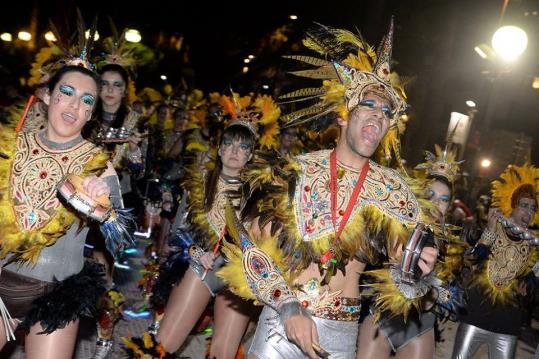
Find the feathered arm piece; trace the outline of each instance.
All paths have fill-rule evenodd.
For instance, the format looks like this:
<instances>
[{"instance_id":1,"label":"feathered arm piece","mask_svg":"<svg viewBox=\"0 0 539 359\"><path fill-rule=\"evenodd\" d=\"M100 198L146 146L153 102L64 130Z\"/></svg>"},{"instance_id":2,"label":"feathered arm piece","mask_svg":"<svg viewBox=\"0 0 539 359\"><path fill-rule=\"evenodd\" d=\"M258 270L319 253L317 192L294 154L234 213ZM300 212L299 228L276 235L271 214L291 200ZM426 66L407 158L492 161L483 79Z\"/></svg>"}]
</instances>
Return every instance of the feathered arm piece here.
<instances>
[{"instance_id":1,"label":"feathered arm piece","mask_svg":"<svg viewBox=\"0 0 539 359\"><path fill-rule=\"evenodd\" d=\"M228 202L225 209L226 224L228 233L232 238L236 244L239 244L242 254L242 263L243 271L250 289L259 301L270 306L278 312L283 323L291 316L300 314L302 310L299 300L288 284L281 271L276 265L269 255L255 245L247 232L237 217L230 202Z\"/></svg>"},{"instance_id":2,"label":"feathered arm piece","mask_svg":"<svg viewBox=\"0 0 539 359\"><path fill-rule=\"evenodd\" d=\"M113 257L117 258L119 252L121 252L124 248L136 245L131 234L136 227L136 223L133 214L131 213L132 209L117 208L113 210L110 216L107 220L100 224L100 229L105 239L106 248Z\"/></svg>"}]
</instances>

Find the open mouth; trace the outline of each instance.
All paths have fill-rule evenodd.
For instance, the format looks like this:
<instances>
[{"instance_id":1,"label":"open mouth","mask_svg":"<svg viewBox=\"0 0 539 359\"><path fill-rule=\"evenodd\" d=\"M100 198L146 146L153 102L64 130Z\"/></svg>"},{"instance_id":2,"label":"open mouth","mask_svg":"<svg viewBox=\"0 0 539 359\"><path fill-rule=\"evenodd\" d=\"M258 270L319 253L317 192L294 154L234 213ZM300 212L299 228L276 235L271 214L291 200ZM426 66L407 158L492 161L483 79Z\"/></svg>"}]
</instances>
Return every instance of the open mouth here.
<instances>
[{"instance_id":1,"label":"open mouth","mask_svg":"<svg viewBox=\"0 0 539 359\"><path fill-rule=\"evenodd\" d=\"M371 143L377 143L379 138L380 132L380 128L377 124L373 123L370 123L363 127L362 126L361 133L363 138L367 141Z\"/></svg>"},{"instance_id":2,"label":"open mouth","mask_svg":"<svg viewBox=\"0 0 539 359\"><path fill-rule=\"evenodd\" d=\"M65 122L69 124L74 124L77 120L73 113L62 113L62 118L64 121Z\"/></svg>"}]
</instances>

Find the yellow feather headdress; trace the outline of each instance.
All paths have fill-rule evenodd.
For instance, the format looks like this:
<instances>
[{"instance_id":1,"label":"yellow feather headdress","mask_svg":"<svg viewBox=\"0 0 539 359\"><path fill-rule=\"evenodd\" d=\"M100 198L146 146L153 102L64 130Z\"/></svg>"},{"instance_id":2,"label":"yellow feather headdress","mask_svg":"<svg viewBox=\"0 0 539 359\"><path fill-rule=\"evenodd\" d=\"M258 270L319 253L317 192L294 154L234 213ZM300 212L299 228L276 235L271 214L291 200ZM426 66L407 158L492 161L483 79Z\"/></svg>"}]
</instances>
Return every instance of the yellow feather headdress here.
<instances>
[{"instance_id":1,"label":"yellow feather headdress","mask_svg":"<svg viewBox=\"0 0 539 359\"><path fill-rule=\"evenodd\" d=\"M307 37L303 42L305 46L323 56L323 58L311 56L284 56L288 58L313 66L315 68L290 72L294 75L313 79L322 80L322 86L305 88L288 93L280 97L281 103L304 103L309 102L314 104L287 114L281 118L287 127L294 126L313 121L320 121L329 116L336 114L344 120L348 119L349 112L357 106L367 92L375 92L389 99L393 106L389 132L381 142L379 154L382 160L389 161L392 151L400 166L400 148L399 133L404 123L400 120L407 107L405 94L397 75L390 72L390 68L393 33L393 19L388 33L383 39L377 52L364 41L360 34L355 34L346 30L333 28L319 24L318 28L307 32Z\"/></svg>"},{"instance_id":2,"label":"yellow feather headdress","mask_svg":"<svg viewBox=\"0 0 539 359\"><path fill-rule=\"evenodd\" d=\"M492 206L499 208L502 210L504 216L510 217L513 209L511 205L512 196L517 189L524 185L532 185L535 191L536 201L539 204L539 169L529 164L526 164L522 166L509 165L501 175L499 180L495 180L492 184ZM539 212L537 212L529 225L534 225L539 224Z\"/></svg>"},{"instance_id":3,"label":"yellow feather headdress","mask_svg":"<svg viewBox=\"0 0 539 359\"><path fill-rule=\"evenodd\" d=\"M281 113L280 109L270 96L266 95L251 95L240 97L239 94L232 92L231 96L222 95L219 102L223 109L227 128L233 126L241 125L247 127L251 132L257 138L259 147L266 150L272 149L276 150L278 148L277 137L279 133L279 127L278 120Z\"/></svg>"}]
</instances>

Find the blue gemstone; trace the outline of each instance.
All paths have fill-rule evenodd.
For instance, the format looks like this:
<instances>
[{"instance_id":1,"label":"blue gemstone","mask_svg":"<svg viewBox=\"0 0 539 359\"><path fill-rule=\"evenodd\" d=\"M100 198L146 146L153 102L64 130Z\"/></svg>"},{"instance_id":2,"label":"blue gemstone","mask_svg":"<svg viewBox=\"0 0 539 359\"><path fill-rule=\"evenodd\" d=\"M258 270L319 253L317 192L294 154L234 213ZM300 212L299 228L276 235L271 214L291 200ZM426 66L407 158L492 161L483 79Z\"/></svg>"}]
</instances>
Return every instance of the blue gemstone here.
<instances>
[{"instance_id":1,"label":"blue gemstone","mask_svg":"<svg viewBox=\"0 0 539 359\"><path fill-rule=\"evenodd\" d=\"M31 211L28 215L28 220L31 226L37 219L37 214L33 211Z\"/></svg>"}]
</instances>

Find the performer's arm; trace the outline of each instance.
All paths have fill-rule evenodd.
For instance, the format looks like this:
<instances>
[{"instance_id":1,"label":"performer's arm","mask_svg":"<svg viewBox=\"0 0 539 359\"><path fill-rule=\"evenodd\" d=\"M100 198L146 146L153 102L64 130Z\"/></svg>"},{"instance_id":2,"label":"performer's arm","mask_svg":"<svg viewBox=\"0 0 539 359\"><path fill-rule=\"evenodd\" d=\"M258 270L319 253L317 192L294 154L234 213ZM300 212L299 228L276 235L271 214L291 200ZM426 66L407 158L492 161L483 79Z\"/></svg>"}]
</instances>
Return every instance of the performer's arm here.
<instances>
[{"instance_id":1,"label":"performer's arm","mask_svg":"<svg viewBox=\"0 0 539 359\"><path fill-rule=\"evenodd\" d=\"M264 252L253 243L251 241L246 233L240 233L240 244L243 255L242 260L243 269L250 288L259 301L271 307L278 312L283 323L291 316L300 314L302 308L298 299L287 283L281 272L269 255ZM254 221L250 231L256 236L261 236L261 231L257 221ZM269 225L263 230L269 232Z\"/></svg>"}]
</instances>

